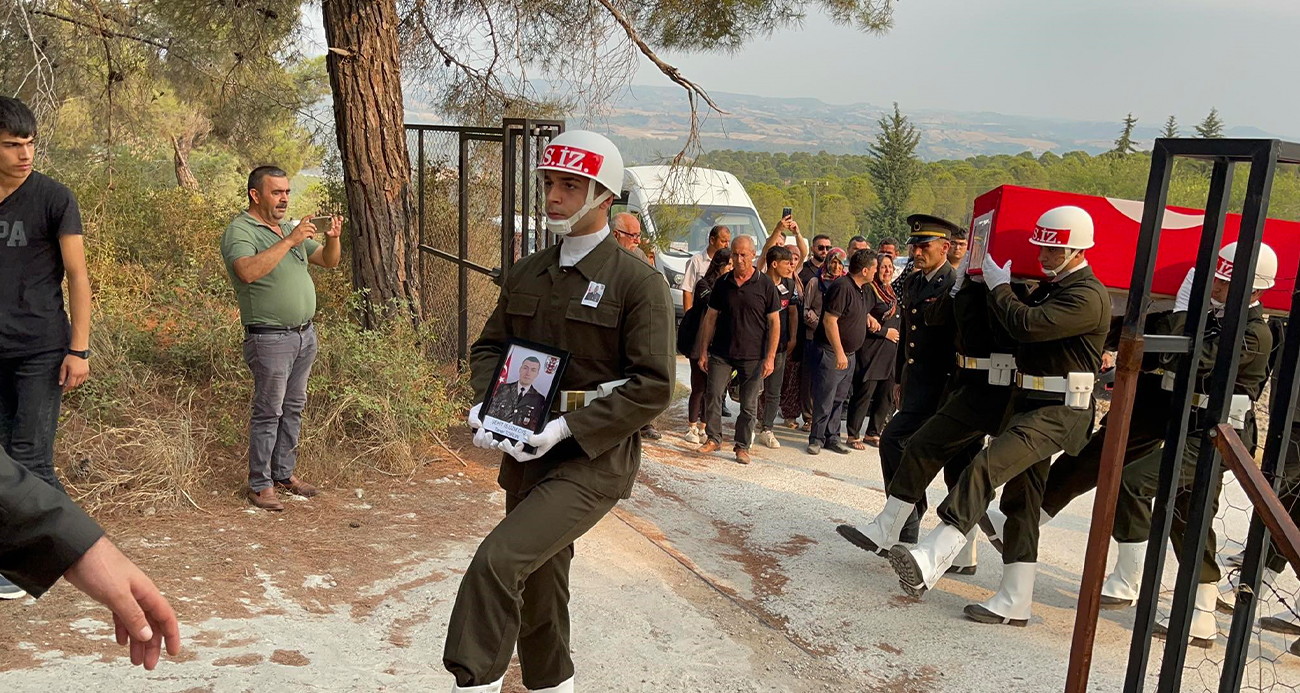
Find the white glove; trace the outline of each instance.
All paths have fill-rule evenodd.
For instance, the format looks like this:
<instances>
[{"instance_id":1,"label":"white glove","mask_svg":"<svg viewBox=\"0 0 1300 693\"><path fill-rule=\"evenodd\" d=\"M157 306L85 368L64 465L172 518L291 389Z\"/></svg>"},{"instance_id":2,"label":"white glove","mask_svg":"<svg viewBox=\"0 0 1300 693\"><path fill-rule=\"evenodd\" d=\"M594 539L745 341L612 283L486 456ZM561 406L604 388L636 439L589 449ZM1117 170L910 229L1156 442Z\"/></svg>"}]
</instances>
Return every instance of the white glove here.
<instances>
[{"instance_id":1,"label":"white glove","mask_svg":"<svg viewBox=\"0 0 1300 693\"><path fill-rule=\"evenodd\" d=\"M471 429L475 431L472 442L477 447L485 449L497 449L497 442L491 432L484 428L480 415L481 403L474 406L469 412L467 419Z\"/></svg>"},{"instance_id":2,"label":"white glove","mask_svg":"<svg viewBox=\"0 0 1300 693\"><path fill-rule=\"evenodd\" d=\"M1174 310L1176 312L1185 312L1189 309L1190 298L1194 277L1195 267L1189 269L1180 287L1176 296Z\"/></svg>"},{"instance_id":3,"label":"white glove","mask_svg":"<svg viewBox=\"0 0 1300 693\"><path fill-rule=\"evenodd\" d=\"M984 280L990 290L996 289L999 286L1010 283L1010 269L1012 261L1008 260L1005 266L998 266L996 262L992 259L991 254L986 254L983 259L981 268L983 273Z\"/></svg>"},{"instance_id":4,"label":"white glove","mask_svg":"<svg viewBox=\"0 0 1300 693\"><path fill-rule=\"evenodd\" d=\"M533 446L536 450L531 453L524 451L525 443L521 442L512 443L508 441L501 441L498 448L520 462L526 462L541 457L551 450L556 444L572 436L572 434L563 416L549 422L540 433L530 435L527 445Z\"/></svg>"}]
</instances>

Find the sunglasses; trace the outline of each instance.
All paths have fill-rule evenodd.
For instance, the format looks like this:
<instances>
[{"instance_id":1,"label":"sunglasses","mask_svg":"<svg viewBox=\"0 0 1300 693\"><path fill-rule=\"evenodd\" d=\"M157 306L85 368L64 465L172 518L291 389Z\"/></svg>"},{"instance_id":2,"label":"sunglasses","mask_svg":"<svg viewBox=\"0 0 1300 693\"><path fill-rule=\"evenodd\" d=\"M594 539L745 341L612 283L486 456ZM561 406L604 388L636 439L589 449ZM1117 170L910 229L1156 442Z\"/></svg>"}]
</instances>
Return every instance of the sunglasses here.
<instances>
[{"instance_id":1,"label":"sunglasses","mask_svg":"<svg viewBox=\"0 0 1300 693\"><path fill-rule=\"evenodd\" d=\"M832 246L828 245L819 245L814 247L815 250L822 251L829 251Z\"/></svg>"}]
</instances>

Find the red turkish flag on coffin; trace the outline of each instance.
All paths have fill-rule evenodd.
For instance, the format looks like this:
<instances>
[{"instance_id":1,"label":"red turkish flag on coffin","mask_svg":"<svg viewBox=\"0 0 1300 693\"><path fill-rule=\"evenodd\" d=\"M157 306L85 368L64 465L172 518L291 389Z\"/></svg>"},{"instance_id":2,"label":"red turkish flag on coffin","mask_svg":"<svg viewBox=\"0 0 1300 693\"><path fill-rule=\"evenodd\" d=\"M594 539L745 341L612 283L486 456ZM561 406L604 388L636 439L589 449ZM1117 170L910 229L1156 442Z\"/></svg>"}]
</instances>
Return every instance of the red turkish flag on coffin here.
<instances>
[{"instance_id":1,"label":"red turkish flag on coffin","mask_svg":"<svg viewBox=\"0 0 1300 693\"><path fill-rule=\"evenodd\" d=\"M998 265L1012 259L1012 273L1019 278L1045 279L1038 261L1039 247L1030 243L1030 237L1052 231L1037 228L1038 217L1052 208L1067 205L1079 206L1091 215L1095 228L1095 246L1086 252L1089 263L1102 283L1116 292L1128 292L1144 206L1144 202L1021 187L1008 185L993 189L975 200L969 241L971 274L978 274L983 253L991 251ZM1204 210L1170 206L1165 211L1152 286L1153 294L1173 297L1195 261L1204 217ZM1279 273L1275 286L1263 294L1262 303L1270 310L1288 312L1300 257L1300 222L1267 219L1263 239L1279 256ZM1223 246L1237 239L1241 222L1239 214L1228 214L1224 222Z\"/></svg>"}]
</instances>

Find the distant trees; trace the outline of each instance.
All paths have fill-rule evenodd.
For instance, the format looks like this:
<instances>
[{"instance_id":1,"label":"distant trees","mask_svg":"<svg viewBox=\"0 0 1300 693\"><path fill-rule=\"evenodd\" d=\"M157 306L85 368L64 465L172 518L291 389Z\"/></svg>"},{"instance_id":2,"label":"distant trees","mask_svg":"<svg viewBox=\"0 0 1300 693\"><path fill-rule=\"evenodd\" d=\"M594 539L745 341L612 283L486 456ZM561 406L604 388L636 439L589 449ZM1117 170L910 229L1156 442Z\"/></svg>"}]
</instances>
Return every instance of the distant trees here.
<instances>
[{"instance_id":1,"label":"distant trees","mask_svg":"<svg viewBox=\"0 0 1300 693\"><path fill-rule=\"evenodd\" d=\"M1210 112L1202 122L1194 127L1199 138L1222 138L1224 135L1224 125L1217 112L1217 108L1212 108Z\"/></svg>"},{"instance_id":2,"label":"distant trees","mask_svg":"<svg viewBox=\"0 0 1300 693\"><path fill-rule=\"evenodd\" d=\"M1179 137L1179 131L1177 122L1175 116L1170 115L1167 120L1161 135L1162 138L1174 138Z\"/></svg>"},{"instance_id":3,"label":"distant trees","mask_svg":"<svg viewBox=\"0 0 1300 693\"><path fill-rule=\"evenodd\" d=\"M881 130L874 144L870 146L870 155L867 169L879 200L868 213L869 227L872 231L882 235L901 235L907 228L905 219L910 212L907 207L913 189L921 175L920 161L915 152L920 140L920 133L901 112L895 101L892 115L887 115L878 120Z\"/></svg>"},{"instance_id":4,"label":"distant trees","mask_svg":"<svg viewBox=\"0 0 1300 693\"><path fill-rule=\"evenodd\" d=\"M1132 136L1136 126L1138 119L1130 112L1125 118L1123 122L1123 129L1119 138L1115 140L1115 147L1111 153L1123 156L1136 152L1137 148Z\"/></svg>"}]
</instances>

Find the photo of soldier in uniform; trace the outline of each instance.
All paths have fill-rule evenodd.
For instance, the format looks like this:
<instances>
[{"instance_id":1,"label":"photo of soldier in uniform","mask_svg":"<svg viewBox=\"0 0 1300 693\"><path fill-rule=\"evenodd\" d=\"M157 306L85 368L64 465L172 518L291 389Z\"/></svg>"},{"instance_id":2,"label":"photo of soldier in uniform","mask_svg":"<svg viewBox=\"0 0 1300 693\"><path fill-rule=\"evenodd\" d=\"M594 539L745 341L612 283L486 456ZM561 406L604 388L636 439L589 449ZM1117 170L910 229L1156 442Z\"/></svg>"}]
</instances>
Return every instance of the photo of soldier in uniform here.
<instances>
[{"instance_id":1,"label":"photo of soldier in uniform","mask_svg":"<svg viewBox=\"0 0 1300 693\"><path fill-rule=\"evenodd\" d=\"M506 353L495 384L484 403L484 425L488 430L513 440L526 440L530 434L540 431L548 419L553 396L552 387L559 376L566 358L562 353L547 353L535 347L515 344Z\"/></svg>"}]
</instances>

